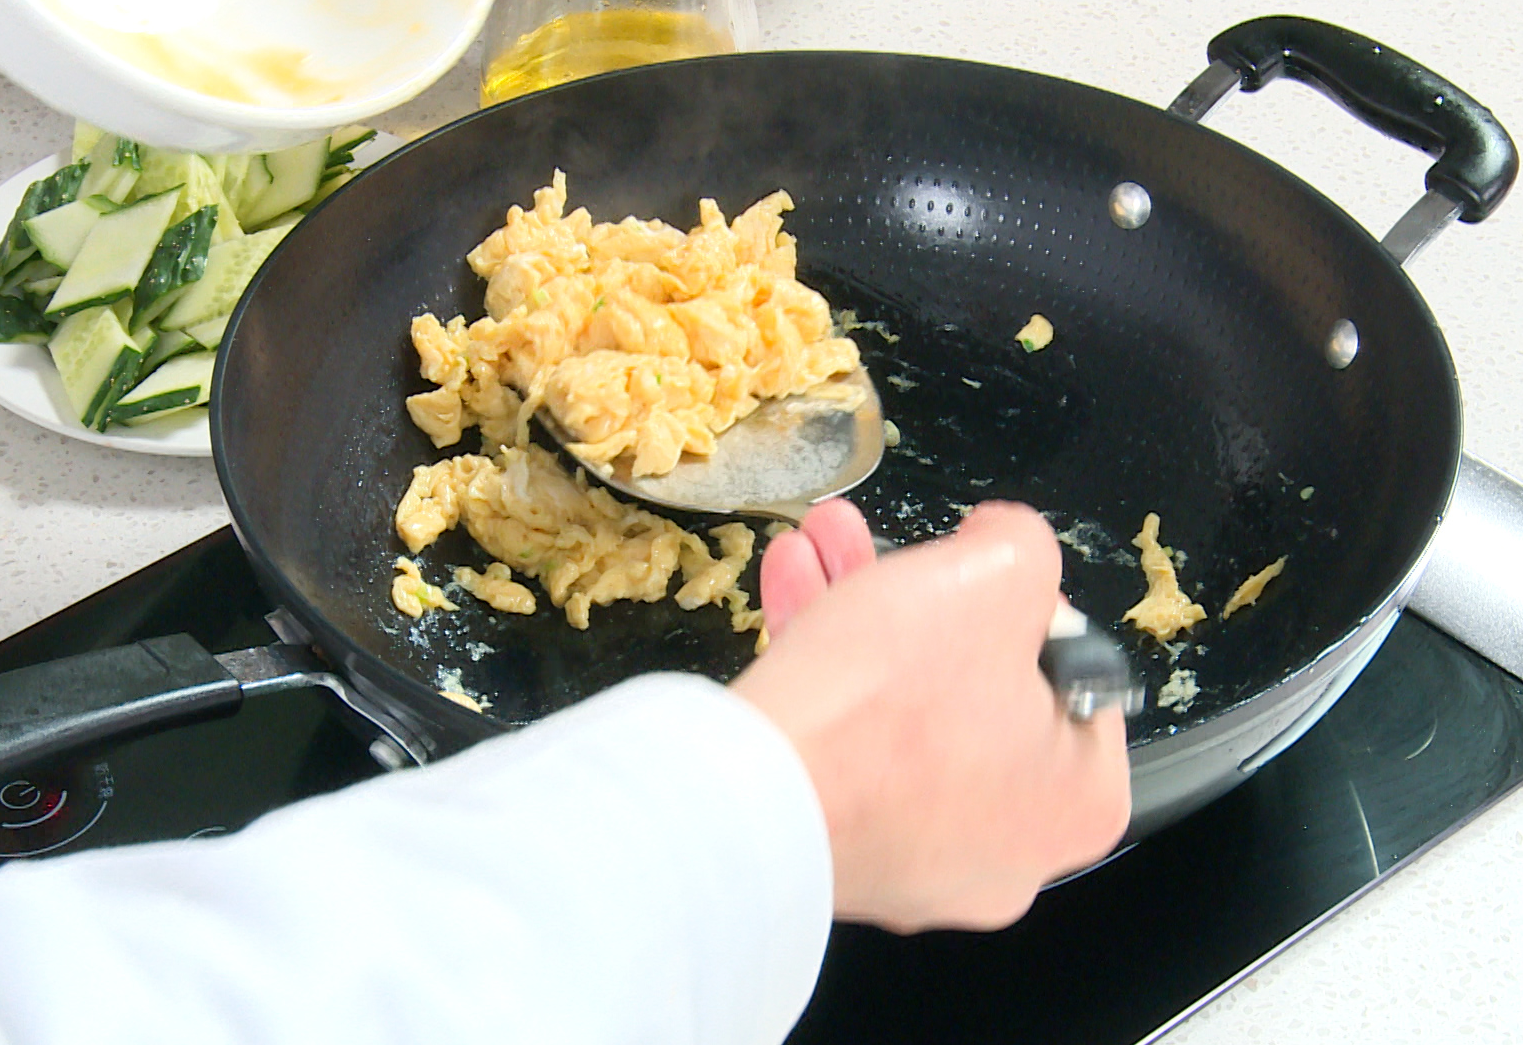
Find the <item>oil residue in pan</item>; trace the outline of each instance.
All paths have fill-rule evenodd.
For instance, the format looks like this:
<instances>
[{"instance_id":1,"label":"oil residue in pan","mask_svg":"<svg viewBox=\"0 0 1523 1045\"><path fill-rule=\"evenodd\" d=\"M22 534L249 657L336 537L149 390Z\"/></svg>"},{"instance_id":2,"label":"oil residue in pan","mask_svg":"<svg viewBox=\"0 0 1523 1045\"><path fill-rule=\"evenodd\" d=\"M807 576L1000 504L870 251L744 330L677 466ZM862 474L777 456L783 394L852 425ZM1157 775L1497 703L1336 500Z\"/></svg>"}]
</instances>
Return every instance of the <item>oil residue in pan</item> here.
<instances>
[{"instance_id":1,"label":"oil residue in pan","mask_svg":"<svg viewBox=\"0 0 1523 1045\"><path fill-rule=\"evenodd\" d=\"M1137 568L1138 564L1137 556L1126 549L1121 542L1104 527L1083 517L1078 517L1064 528L1061 512L1047 511L1042 513L1055 530L1055 535L1060 544L1073 550L1087 564L1108 563L1129 569ZM1183 556L1184 552L1177 552L1177 556ZM1176 566L1182 565L1176 558Z\"/></svg>"},{"instance_id":2,"label":"oil residue in pan","mask_svg":"<svg viewBox=\"0 0 1523 1045\"><path fill-rule=\"evenodd\" d=\"M952 533L977 503L990 499L1020 500L1039 505L1046 501L1036 462L1050 456L1054 444L1072 425L1080 403L1070 395L1072 375L1053 382L1050 361L1033 362L1012 339L1018 323L1001 336L973 331L934 314L934 308L916 308L889 300L849 278L801 266L801 278L822 292L837 310L838 325L855 339L884 404L884 416L897 427L898 443L887 448L881 469L849 496L864 510L876 531L903 545Z\"/></svg>"}]
</instances>

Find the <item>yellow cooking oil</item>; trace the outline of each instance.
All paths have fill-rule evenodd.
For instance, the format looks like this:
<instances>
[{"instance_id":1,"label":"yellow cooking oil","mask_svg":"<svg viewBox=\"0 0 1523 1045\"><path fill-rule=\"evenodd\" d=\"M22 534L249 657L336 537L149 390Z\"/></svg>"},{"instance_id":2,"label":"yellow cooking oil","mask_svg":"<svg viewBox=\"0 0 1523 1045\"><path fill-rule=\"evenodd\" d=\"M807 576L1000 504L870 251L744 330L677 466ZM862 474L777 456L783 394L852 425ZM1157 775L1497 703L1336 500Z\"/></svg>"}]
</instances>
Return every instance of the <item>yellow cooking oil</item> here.
<instances>
[{"instance_id":1,"label":"yellow cooking oil","mask_svg":"<svg viewBox=\"0 0 1523 1045\"><path fill-rule=\"evenodd\" d=\"M700 13L641 9L615 9L562 15L520 38L489 63L481 88L482 105L489 105L586 76L639 65L734 51L734 43L727 33L709 23Z\"/></svg>"}]
</instances>

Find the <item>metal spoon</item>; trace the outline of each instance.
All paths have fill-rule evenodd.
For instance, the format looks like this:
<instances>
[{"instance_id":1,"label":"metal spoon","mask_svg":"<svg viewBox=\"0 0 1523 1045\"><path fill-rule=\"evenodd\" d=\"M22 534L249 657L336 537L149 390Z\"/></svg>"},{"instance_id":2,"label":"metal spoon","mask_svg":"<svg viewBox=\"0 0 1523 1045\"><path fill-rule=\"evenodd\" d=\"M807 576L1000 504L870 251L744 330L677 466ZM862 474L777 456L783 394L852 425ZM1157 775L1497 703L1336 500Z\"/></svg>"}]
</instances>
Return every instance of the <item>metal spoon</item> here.
<instances>
[{"instance_id":1,"label":"metal spoon","mask_svg":"<svg viewBox=\"0 0 1523 1045\"><path fill-rule=\"evenodd\" d=\"M849 410L850 400L801 395L768 400L717 438L715 453L705 457L686 455L671 472L660 476L633 476L630 454L603 465L581 463L615 490L653 504L687 511L758 516L797 525L811 505L854 488L876 471L885 450L881 401L864 368L859 368L827 384L832 390L850 398L862 397L858 406ZM538 411L539 420L564 448L575 442L546 409Z\"/></svg>"},{"instance_id":2,"label":"metal spoon","mask_svg":"<svg viewBox=\"0 0 1523 1045\"><path fill-rule=\"evenodd\" d=\"M828 383L826 395L808 394L767 401L717 438L715 453L706 457L685 456L671 472L660 476L633 476L631 455L624 455L609 464L580 463L613 489L651 504L692 512L757 516L798 525L811 505L853 489L876 471L885 450L881 400L865 369L859 368ZM1118 703L1129 716L1143 710L1146 692L1132 680L1125 654L1080 612L1060 602L1039 662L1062 705L1075 720L1087 720L1100 708ZM567 451L576 441L545 408L537 414L546 429ZM880 552L894 550L893 543L875 537Z\"/></svg>"}]
</instances>

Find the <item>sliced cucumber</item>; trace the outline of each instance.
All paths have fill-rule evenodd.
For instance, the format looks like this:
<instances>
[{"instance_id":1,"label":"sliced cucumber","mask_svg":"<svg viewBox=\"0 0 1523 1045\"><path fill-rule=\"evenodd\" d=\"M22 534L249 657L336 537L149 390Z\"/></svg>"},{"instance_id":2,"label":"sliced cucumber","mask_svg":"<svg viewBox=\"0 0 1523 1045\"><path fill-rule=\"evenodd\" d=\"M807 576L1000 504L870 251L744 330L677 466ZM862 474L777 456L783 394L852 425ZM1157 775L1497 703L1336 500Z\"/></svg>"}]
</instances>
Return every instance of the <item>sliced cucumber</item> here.
<instances>
[{"instance_id":1,"label":"sliced cucumber","mask_svg":"<svg viewBox=\"0 0 1523 1045\"><path fill-rule=\"evenodd\" d=\"M17 222L15 226L19 229L26 245L14 247L10 246L10 236L8 235L5 243L0 244L0 277L4 277L30 261L37 259L37 249L25 235L24 229ZM4 286L12 285L10 280L6 277Z\"/></svg>"},{"instance_id":2,"label":"sliced cucumber","mask_svg":"<svg viewBox=\"0 0 1523 1045\"><path fill-rule=\"evenodd\" d=\"M132 328L137 329L150 320L142 317L165 296L202 278L220 205L212 204L199 209L164 232L134 292L135 317Z\"/></svg>"},{"instance_id":3,"label":"sliced cucumber","mask_svg":"<svg viewBox=\"0 0 1523 1045\"><path fill-rule=\"evenodd\" d=\"M216 243L242 235L242 230L223 190L221 179L206 159L196 154L180 153L149 147L142 147L143 174L134 190L135 197L142 198L179 186L183 188L179 203L170 222L179 222L205 207L214 206L218 208L216 231L212 238Z\"/></svg>"},{"instance_id":4,"label":"sliced cucumber","mask_svg":"<svg viewBox=\"0 0 1523 1045\"><path fill-rule=\"evenodd\" d=\"M141 311L134 311L130 324L130 329L135 336L158 321L179 299L189 288L189 284L171 291L160 298Z\"/></svg>"},{"instance_id":5,"label":"sliced cucumber","mask_svg":"<svg viewBox=\"0 0 1523 1045\"><path fill-rule=\"evenodd\" d=\"M202 350L201 346L189 335L183 331L155 332L148 330L143 332L149 335L146 339L141 335L134 337L140 347L147 341L138 376L140 381L169 360L181 355Z\"/></svg>"},{"instance_id":6,"label":"sliced cucumber","mask_svg":"<svg viewBox=\"0 0 1523 1045\"><path fill-rule=\"evenodd\" d=\"M98 141L104 136L105 132L101 129L82 121L76 121L74 131L72 149L71 162L76 162L87 156Z\"/></svg>"},{"instance_id":7,"label":"sliced cucumber","mask_svg":"<svg viewBox=\"0 0 1523 1045\"><path fill-rule=\"evenodd\" d=\"M116 202L101 194L97 194L82 198L90 206L102 214L109 214L124 208L126 204Z\"/></svg>"},{"instance_id":8,"label":"sliced cucumber","mask_svg":"<svg viewBox=\"0 0 1523 1045\"><path fill-rule=\"evenodd\" d=\"M73 263L90 231L101 218L101 212L87 200L78 200L46 212L23 222L28 235L37 248L42 258L62 269L67 269Z\"/></svg>"},{"instance_id":9,"label":"sliced cucumber","mask_svg":"<svg viewBox=\"0 0 1523 1045\"><path fill-rule=\"evenodd\" d=\"M375 130L358 126L339 128L330 137L330 146L325 166L330 169L343 168L354 162L354 151L378 137Z\"/></svg>"},{"instance_id":10,"label":"sliced cucumber","mask_svg":"<svg viewBox=\"0 0 1523 1045\"><path fill-rule=\"evenodd\" d=\"M11 272L32 257L37 252L24 226L25 221L74 201L81 196L82 185L88 176L89 165L86 160L63 168L51 175L28 186L0 244L0 275Z\"/></svg>"},{"instance_id":11,"label":"sliced cucumber","mask_svg":"<svg viewBox=\"0 0 1523 1045\"><path fill-rule=\"evenodd\" d=\"M133 293L169 224L169 219L178 203L179 190L172 191L146 199L101 218L93 226L61 285L48 306L48 314L56 318L87 308L125 298Z\"/></svg>"},{"instance_id":12,"label":"sliced cucumber","mask_svg":"<svg viewBox=\"0 0 1523 1045\"><path fill-rule=\"evenodd\" d=\"M324 138L304 145L264 155L265 163L273 182L250 206L246 214L240 213L240 218L247 227L256 227L304 203L317 193L325 169L328 152L328 139Z\"/></svg>"},{"instance_id":13,"label":"sliced cucumber","mask_svg":"<svg viewBox=\"0 0 1523 1045\"><path fill-rule=\"evenodd\" d=\"M132 301L129 297L115 300L109 306L125 329L129 329L129 336L132 336L129 325L132 314Z\"/></svg>"},{"instance_id":14,"label":"sliced cucumber","mask_svg":"<svg viewBox=\"0 0 1523 1045\"><path fill-rule=\"evenodd\" d=\"M304 213L309 212L334 193L354 179L356 172L345 169L332 169L326 173L317 193L299 208Z\"/></svg>"},{"instance_id":15,"label":"sliced cucumber","mask_svg":"<svg viewBox=\"0 0 1523 1045\"><path fill-rule=\"evenodd\" d=\"M171 188L186 186L192 181L195 173L209 173L209 168L205 161L193 153L183 153L145 146L141 151L142 170L140 180L134 187L134 195L139 198L160 193Z\"/></svg>"},{"instance_id":16,"label":"sliced cucumber","mask_svg":"<svg viewBox=\"0 0 1523 1045\"><path fill-rule=\"evenodd\" d=\"M143 355L110 306L98 306L71 315L61 323L48 344L71 406L83 424L90 428L102 422L108 410L136 377Z\"/></svg>"},{"instance_id":17,"label":"sliced cucumber","mask_svg":"<svg viewBox=\"0 0 1523 1045\"><path fill-rule=\"evenodd\" d=\"M42 344L47 341L50 325L41 312L23 298L11 296L0 296L0 343L27 343Z\"/></svg>"},{"instance_id":18,"label":"sliced cucumber","mask_svg":"<svg viewBox=\"0 0 1523 1045\"><path fill-rule=\"evenodd\" d=\"M4 294L31 283L62 274L60 269L39 257L34 257L18 267L0 283L0 294Z\"/></svg>"},{"instance_id":19,"label":"sliced cucumber","mask_svg":"<svg viewBox=\"0 0 1523 1045\"><path fill-rule=\"evenodd\" d=\"M225 315L185 328L183 332L199 344L208 349L215 349L219 347L231 315Z\"/></svg>"},{"instance_id":20,"label":"sliced cucumber","mask_svg":"<svg viewBox=\"0 0 1523 1045\"><path fill-rule=\"evenodd\" d=\"M349 125L337 129L330 136L330 153L338 153L344 151L352 151L362 146L377 137L378 133L375 129L360 125Z\"/></svg>"},{"instance_id":21,"label":"sliced cucumber","mask_svg":"<svg viewBox=\"0 0 1523 1045\"><path fill-rule=\"evenodd\" d=\"M184 329L230 313L261 265L289 231L290 225L251 234L213 247L208 254L206 269L202 278L190 286L188 290L162 318L160 324L163 329Z\"/></svg>"},{"instance_id":22,"label":"sliced cucumber","mask_svg":"<svg viewBox=\"0 0 1523 1045\"><path fill-rule=\"evenodd\" d=\"M237 200L242 185L247 176L254 154L240 153L225 155L222 171L220 175L225 198L231 202Z\"/></svg>"},{"instance_id":23,"label":"sliced cucumber","mask_svg":"<svg viewBox=\"0 0 1523 1045\"><path fill-rule=\"evenodd\" d=\"M194 406L204 404L209 400L217 353L213 351L200 351L178 356L162 364L117 401L110 413L110 420L116 423L139 424Z\"/></svg>"},{"instance_id":24,"label":"sliced cucumber","mask_svg":"<svg viewBox=\"0 0 1523 1045\"><path fill-rule=\"evenodd\" d=\"M271 186L274 179L264 154L252 156L236 198L232 200L239 222L246 226L251 224L248 220L248 216L257 202Z\"/></svg>"},{"instance_id":25,"label":"sliced cucumber","mask_svg":"<svg viewBox=\"0 0 1523 1045\"><path fill-rule=\"evenodd\" d=\"M64 277L60 275L54 275L23 282L20 286L21 291L28 296L44 296L50 298L61 284Z\"/></svg>"},{"instance_id":26,"label":"sliced cucumber","mask_svg":"<svg viewBox=\"0 0 1523 1045\"><path fill-rule=\"evenodd\" d=\"M261 231L292 226L300 222L306 215L300 210L288 212L266 223Z\"/></svg>"},{"instance_id":27,"label":"sliced cucumber","mask_svg":"<svg viewBox=\"0 0 1523 1045\"><path fill-rule=\"evenodd\" d=\"M77 194L82 198L100 194L117 203L124 202L140 177L139 163L135 144L107 132L96 142L84 160L90 166ZM129 150L121 148L129 145L134 147Z\"/></svg>"}]
</instances>

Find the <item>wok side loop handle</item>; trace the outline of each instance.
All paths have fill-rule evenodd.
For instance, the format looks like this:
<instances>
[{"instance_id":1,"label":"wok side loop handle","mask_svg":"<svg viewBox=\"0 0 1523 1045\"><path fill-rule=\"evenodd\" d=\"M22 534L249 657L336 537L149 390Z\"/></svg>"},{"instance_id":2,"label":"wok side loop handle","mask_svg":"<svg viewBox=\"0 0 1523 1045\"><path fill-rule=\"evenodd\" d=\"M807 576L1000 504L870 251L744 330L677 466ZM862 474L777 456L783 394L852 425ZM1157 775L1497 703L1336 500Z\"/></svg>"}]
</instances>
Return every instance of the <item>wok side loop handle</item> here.
<instances>
[{"instance_id":1,"label":"wok side loop handle","mask_svg":"<svg viewBox=\"0 0 1523 1045\"><path fill-rule=\"evenodd\" d=\"M1516 144L1491 111L1455 85L1414 60L1362 35L1322 22L1297 17L1275 16L1246 21L1218 35L1208 46L1208 58L1235 71L1242 89L1253 93L1282 75L1310 85L1380 132L1438 158L1425 177L1426 188L1457 205L1459 219L1472 224L1488 217L1504 199L1520 172Z\"/></svg>"},{"instance_id":2,"label":"wok side loop handle","mask_svg":"<svg viewBox=\"0 0 1523 1045\"><path fill-rule=\"evenodd\" d=\"M151 731L190 719L234 714L241 705L243 693L237 680L210 654L187 635L176 635L78 655L0 674L0 777L29 764L95 742L125 734Z\"/></svg>"}]
</instances>

